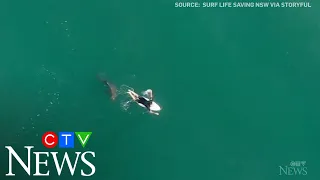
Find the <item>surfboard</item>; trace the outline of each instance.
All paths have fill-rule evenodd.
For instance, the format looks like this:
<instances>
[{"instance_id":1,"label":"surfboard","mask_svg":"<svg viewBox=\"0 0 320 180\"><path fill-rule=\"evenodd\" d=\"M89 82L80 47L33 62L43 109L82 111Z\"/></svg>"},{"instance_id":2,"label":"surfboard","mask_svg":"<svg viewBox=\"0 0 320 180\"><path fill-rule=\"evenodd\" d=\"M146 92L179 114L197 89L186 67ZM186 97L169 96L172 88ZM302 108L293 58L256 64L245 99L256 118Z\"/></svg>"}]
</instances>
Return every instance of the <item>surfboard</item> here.
<instances>
[{"instance_id":1,"label":"surfboard","mask_svg":"<svg viewBox=\"0 0 320 180\"><path fill-rule=\"evenodd\" d=\"M155 111L160 111L161 109L161 108L157 103L153 102L152 103L150 107L150 110Z\"/></svg>"},{"instance_id":2,"label":"surfboard","mask_svg":"<svg viewBox=\"0 0 320 180\"><path fill-rule=\"evenodd\" d=\"M160 111L161 109L161 108L157 103L153 101L150 107L150 110L155 111ZM144 105L139 103L138 104L139 106L144 107ZM145 99L149 100L149 99L145 97Z\"/></svg>"}]
</instances>

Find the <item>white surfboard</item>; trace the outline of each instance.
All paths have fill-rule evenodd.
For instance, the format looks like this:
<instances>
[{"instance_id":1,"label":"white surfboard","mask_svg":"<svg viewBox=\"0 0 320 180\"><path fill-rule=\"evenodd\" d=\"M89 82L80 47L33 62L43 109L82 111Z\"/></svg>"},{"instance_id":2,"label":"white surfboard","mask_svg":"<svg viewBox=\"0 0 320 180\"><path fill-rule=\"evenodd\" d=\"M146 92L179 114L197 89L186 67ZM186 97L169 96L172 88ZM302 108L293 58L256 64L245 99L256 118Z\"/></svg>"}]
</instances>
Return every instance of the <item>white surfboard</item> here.
<instances>
[{"instance_id":1,"label":"white surfboard","mask_svg":"<svg viewBox=\"0 0 320 180\"><path fill-rule=\"evenodd\" d=\"M152 103L150 107L150 110L155 111L160 111L161 109L161 108L157 103L153 102Z\"/></svg>"},{"instance_id":2,"label":"white surfboard","mask_svg":"<svg viewBox=\"0 0 320 180\"><path fill-rule=\"evenodd\" d=\"M158 104L153 101L150 107L150 110L155 111L160 111L161 109L161 108ZM138 104L142 107L143 107L145 106L139 103ZM144 97L146 100L150 100L148 98Z\"/></svg>"}]
</instances>

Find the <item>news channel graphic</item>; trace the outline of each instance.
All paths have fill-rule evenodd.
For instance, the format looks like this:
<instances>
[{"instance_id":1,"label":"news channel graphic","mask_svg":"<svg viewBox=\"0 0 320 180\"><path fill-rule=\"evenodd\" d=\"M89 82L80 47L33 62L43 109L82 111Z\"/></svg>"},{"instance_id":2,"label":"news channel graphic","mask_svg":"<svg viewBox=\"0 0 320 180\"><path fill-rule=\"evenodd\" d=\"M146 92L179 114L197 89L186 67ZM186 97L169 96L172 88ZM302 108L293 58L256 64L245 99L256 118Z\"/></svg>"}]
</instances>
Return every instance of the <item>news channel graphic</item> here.
<instances>
[{"instance_id":1,"label":"news channel graphic","mask_svg":"<svg viewBox=\"0 0 320 180\"><path fill-rule=\"evenodd\" d=\"M309 8L313 7L311 1L274 1L270 0L272 1L177 1L174 3L174 7L177 8Z\"/></svg>"},{"instance_id":2,"label":"news channel graphic","mask_svg":"<svg viewBox=\"0 0 320 180\"><path fill-rule=\"evenodd\" d=\"M46 132L42 137L42 144L47 148L53 148L59 145L59 148L74 148L74 143L76 138L77 139L84 149L90 137L92 133L93 132L59 132L58 135L54 132Z\"/></svg>"},{"instance_id":3,"label":"news channel graphic","mask_svg":"<svg viewBox=\"0 0 320 180\"><path fill-rule=\"evenodd\" d=\"M291 161L289 164L285 165L283 165L279 166L279 176L304 176L308 175L308 170L306 161Z\"/></svg>"},{"instance_id":4,"label":"news channel graphic","mask_svg":"<svg viewBox=\"0 0 320 180\"><path fill-rule=\"evenodd\" d=\"M60 132L56 133L51 131L43 134L41 139L38 137L45 149L40 152L34 150L36 146L25 144L18 146L6 146L8 162L7 169L5 175L6 177L23 176L63 176L92 176L96 173L96 168L93 162L96 156L94 151L91 151L87 149L88 142L93 132ZM80 150L74 147L77 141L81 146ZM23 152L20 152L22 148Z\"/></svg>"}]
</instances>

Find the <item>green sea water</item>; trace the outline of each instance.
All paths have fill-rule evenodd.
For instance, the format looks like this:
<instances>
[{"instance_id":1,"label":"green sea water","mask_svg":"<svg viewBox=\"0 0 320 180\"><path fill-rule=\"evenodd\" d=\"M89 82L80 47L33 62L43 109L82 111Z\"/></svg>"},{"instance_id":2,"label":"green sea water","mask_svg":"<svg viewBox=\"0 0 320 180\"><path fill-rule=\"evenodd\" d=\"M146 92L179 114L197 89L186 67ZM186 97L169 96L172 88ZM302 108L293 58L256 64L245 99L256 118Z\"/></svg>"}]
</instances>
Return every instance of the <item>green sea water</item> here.
<instances>
[{"instance_id":1,"label":"green sea water","mask_svg":"<svg viewBox=\"0 0 320 180\"><path fill-rule=\"evenodd\" d=\"M93 131L85 149L95 151L97 157L92 160L96 167L95 175L86 179L131 180L240 180L320 179L319 155L320 147L319 141L320 61L320 42L319 3L312 1L312 8L174 8L174 1L141 1L63 0L29 1L5 0L0 3L0 86L0 125L2 129L1 154L1 179L71 179L67 168L59 178L56 174L53 162L49 160L50 177L29 177L21 167L15 162L14 171L17 177L4 177L8 170L8 152L3 146L10 145L26 159L25 145L34 145L36 150L46 150L41 143L41 135L47 131ZM153 89L156 100L163 108L159 116L150 115L133 103L126 112L121 105L124 95L112 102L102 83L98 81L97 74L101 72L118 87L125 84L140 92L149 88ZM279 175L279 166L289 166L291 161L306 161L307 175ZM77 168L74 179L84 179ZM75 141L76 148L68 151L84 151ZM42 166L43 173L48 169Z\"/></svg>"}]
</instances>

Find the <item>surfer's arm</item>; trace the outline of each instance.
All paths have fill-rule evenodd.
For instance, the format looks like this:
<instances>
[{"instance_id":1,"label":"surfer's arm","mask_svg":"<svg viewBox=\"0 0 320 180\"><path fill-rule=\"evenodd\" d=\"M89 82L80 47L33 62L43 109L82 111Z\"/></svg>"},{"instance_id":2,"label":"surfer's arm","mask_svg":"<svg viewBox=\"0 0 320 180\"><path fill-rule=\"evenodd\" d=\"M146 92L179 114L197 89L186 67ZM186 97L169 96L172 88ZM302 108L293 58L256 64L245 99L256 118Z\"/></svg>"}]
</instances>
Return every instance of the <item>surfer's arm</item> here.
<instances>
[{"instance_id":1,"label":"surfer's arm","mask_svg":"<svg viewBox=\"0 0 320 180\"><path fill-rule=\"evenodd\" d=\"M127 93L130 95L133 100L137 100L139 96L135 93L132 91L130 89Z\"/></svg>"},{"instance_id":2,"label":"surfer's arm","mask_svg":"<svg viewBox=\"0 0 320 180\"><path fill-rule=\"evenodd\" d=\"M151 89L149 89L148 92L148 94L151 100L153 100L153 93Z\"/></svg>"}]
</instances>

